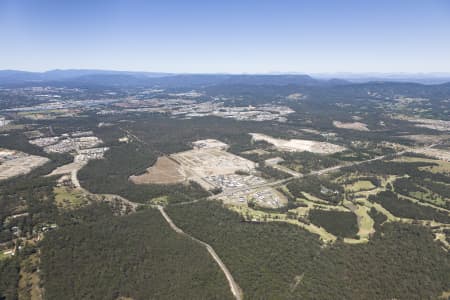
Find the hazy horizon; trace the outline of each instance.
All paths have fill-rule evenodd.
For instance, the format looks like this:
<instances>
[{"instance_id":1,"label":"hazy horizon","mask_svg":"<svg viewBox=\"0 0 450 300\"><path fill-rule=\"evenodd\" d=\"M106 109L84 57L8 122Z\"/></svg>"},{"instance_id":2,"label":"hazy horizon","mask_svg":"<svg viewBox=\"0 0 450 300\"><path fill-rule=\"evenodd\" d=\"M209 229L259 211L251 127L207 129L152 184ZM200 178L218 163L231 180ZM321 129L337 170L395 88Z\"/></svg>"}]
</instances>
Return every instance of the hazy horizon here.
<instances>
[{"instance_id":1,"label":"hazy horizon","mask_svg":"<svg viewBox=\"0 0 450 300\"><path fill-rule=\"evenodd\" d=\"M80 71L105 72L143 73L173 75L306 75L314 77L334 77L332 76L341 77L355 77L364 76L368 77L373 76L391 76L395 77L400 76L437 76L435 77L444 76L450 76L450 72L369 72L321 72L313 73L292 71L292 72L275 71L271 72L213 72L215 71L207 72L171 72L163 70L130 70L106 69L84 68L69 68L65 69L61 68L55 68L39 70L36 71L32 70L8 68L10 69L0 69L0 71L24 72L35 73L43 73L59 71L63 72L72 71Z\"/></svg>"}]
</instances>

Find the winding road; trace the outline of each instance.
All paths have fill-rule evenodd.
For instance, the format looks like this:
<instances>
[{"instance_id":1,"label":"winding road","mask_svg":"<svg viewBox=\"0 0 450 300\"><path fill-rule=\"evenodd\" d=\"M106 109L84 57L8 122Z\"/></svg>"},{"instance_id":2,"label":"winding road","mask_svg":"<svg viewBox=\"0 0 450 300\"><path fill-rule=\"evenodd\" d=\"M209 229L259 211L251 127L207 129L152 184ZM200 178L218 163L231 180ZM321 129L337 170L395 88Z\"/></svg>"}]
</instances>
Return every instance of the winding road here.
<instances>
[{"instance_id":1,"label":"winding road","mask_svg":"<svg viewBox=\"0 0 450 300\"><path fill-rule=\"evenodd\" d=\"M230 287L230 289L234 297L238 300L243 300L243 295L242 290L236 282L233 277L231 273L212 247L208 244L188 234L181 229L175 225L171 218L167 214L162 206L157 206L157 207L161 214L167 222L172 229L179 234L183 235L200 244L205 247L211 256L215 261L218 265L226 277Z\"/></svg>"}]
</instances>

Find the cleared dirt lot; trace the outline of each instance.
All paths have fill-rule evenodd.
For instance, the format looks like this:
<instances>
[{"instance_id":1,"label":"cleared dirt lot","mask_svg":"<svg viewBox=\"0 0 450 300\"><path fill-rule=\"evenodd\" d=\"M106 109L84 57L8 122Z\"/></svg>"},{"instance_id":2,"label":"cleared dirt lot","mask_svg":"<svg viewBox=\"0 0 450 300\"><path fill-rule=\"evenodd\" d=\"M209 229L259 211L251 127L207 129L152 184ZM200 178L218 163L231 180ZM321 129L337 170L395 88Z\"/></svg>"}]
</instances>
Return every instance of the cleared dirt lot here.
<instances>
[{"instance_id":1,"label":"cleared dirt lot","mask_svg":"<svg viewBox=\"0 0 450 300\"><path fill-rule=\"evenodd\" d=\"M212 177L216 176L220 176L233 174L238 171L250 172L255 169L256 165L254 162L228 152L222 149L206 147L206 148L195 149L174 154L169 157L177 162L188 179L195 181L205 189L210 190L221 186L211 180Z\"/></svg>"},{"instance_id":2,"label":"cleared dirt lot","mask_svg":"<svg viewBox=\"0 0 450 300\"><path fill-rule=\"evenodd\" d=\"M338 128L345 129L355 130L362 131L369 131L368 127L367 129L367 124L360 122L354 122L346 123L338 121L333 121L333 125Z\"/></svg>"},{"instance_id":3,"label":"cleared dirt lot","mask_svg":"<svg viewBox=\"0 0 450 300\"><path fill-rule=\"evenodd\" d=\"M75 170L77 171L81 169L85 164L86 166L87 161L81 161L79 162L74 162L64 165L61 166L55 169L49 174L46 176L61 175L68 174Z\"/></svg>"},{"instance_id":4,"label":"cleared dirt lot","mask_svg":"<svg viewBox=\"0 0 450 300\"><path fill-rule=\"evenodd\" d=\"M49 160L48 158L39 156L29 155L22 153L23 154L19 157L5 161L0 164L0 180L3 180L17 176L27 174L32 170L47 163Z\"/></svg>"},{"instance_id":5,"label":"cleared dirt lot","mask_svg":"<svg viewBox=\"0 0 450 300\"><path fill-rule=\"evenodd\" d=\"M171 159L165 156L159 157L154 165L147 169L146 173L136 176L130 176L131 181L136 184L171 184L178 183L182 182L186 180L185 174L180 165Z\"/></svg>"},{"instance_id":6,"label":"cleared dirt lot","mask_svg":"<svg viewBox=\"0 0 450 300\"><path fill-rule=\"evenodd\" d=\"M294 139L286 140L274 138L264 134L254 133L250 133L254 141L265 141L273 145L279 149L283 151L294 152L299 151L297 152L307 151L320 154L330 154L343 151L347 148L341 146L325 142L320 142L308 140Z\"/></svg>"},{"instance_id":7,"label":"cleared dirt lot","mask_svg":"<svg viewBox=\"0 0 450 300\"><path fill-rule=\"evenodd\" d=\"M183 168L201 177L206 177L208 176L232 174L239 170L248 172L254 169L256 165L254 162L219 149L209 148L211 149L195 149L171 155L172 158L182 165Z\"/></svg>"}]
</instances>

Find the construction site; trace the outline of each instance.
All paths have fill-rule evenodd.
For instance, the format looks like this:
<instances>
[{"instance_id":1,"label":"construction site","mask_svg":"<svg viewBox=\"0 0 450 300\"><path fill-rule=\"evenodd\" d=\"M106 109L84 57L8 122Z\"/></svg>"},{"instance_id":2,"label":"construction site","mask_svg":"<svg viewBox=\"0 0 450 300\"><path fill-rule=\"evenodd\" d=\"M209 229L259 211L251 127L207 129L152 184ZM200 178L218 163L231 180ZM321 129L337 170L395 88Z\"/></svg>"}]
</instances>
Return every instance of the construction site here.
<instances>
[{"instance_id":1,"label":"construction site","mask_svg":"<svg viewBox=\"0 0 450 300\"><path fill-rule=\"evenodd\" d=\"M155 163L142 174L130 176L130 180L136 184L173 184L193 181L199 184L205 189L211 191L220 192L216 197L229 204L246 205L249 203L254 203L262 207L277 208L286 205L287 201L285 197L271 187L262 187L269 182L260 176L256 169L257 165L255 162L249 160L226 151L228 145L220 141L214 139L198 140L192 143L193 149L186 151L165 156L159 157Z\"/></svg>"},{"instance_id":2,"label":"construction site","mask_svg":"<svg viewBox=\"0 0 450 300\"><path fill-rule=\"evenodd\" d=\"M253 162L217 148L203 148L201 149L194 149L169 156L174 160L181 165L188 177L190 177L206 188L209 189L216 187L204 179L209 176L213 176L233 174L238 171L247 172L251 172L257 165Z\"/></svg>"}]
</instances>

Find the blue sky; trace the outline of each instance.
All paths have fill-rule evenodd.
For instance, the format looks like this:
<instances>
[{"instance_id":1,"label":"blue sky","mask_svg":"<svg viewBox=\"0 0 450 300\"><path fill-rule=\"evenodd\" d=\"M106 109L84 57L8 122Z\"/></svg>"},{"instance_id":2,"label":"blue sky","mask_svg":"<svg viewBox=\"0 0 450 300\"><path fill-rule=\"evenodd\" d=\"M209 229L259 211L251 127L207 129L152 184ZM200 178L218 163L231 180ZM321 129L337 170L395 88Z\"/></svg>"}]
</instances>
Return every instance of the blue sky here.
<instances>
[{"instance_id":1,"label":"blue sky","mask_svg":"<svg viewBox=\"0 0 450 300\"><path fill-rule=\"evenodd\" d=\"M59 68L79 68L204 73L226 72L231 73L297 72L304 73L333 72L450 72L450 1L424 0L338 0L334 1L314 0L309 1L223 0L219 1L171 0L160 1L114 0L0 0L0 69L16 69L38 71Z\"/></svg>"}]
</instances>

